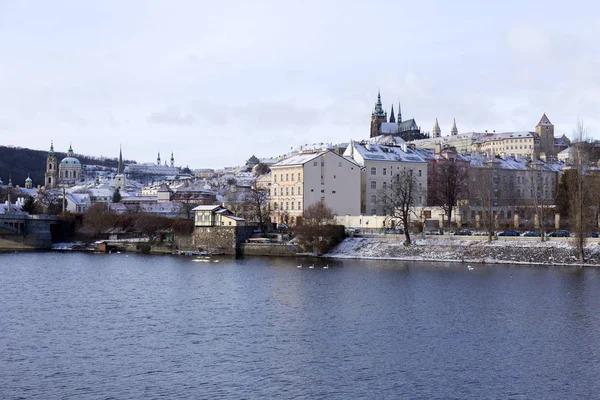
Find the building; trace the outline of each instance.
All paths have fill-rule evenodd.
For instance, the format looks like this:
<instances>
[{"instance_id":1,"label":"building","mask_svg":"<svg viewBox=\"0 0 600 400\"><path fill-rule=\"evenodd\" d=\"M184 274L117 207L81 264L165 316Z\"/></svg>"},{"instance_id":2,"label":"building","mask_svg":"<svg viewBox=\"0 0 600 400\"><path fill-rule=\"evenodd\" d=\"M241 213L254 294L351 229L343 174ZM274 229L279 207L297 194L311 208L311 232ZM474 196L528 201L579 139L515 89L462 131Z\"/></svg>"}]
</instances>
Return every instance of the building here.
<instances>
[{"instance_id":1,"label":"building","mask_svg":"<svg viewBox=\"0 0 600 400\"><path fill-rule=\"evenodd\" d=\"M522 157L531 159L541 152L540 137L534 132L506 132L508 133L488 134L480 137L473 143L472 150L488 157L493 157L497 155L501 156Z\"/></svg>"},{"instance_id":2,"label":"building","mask_svg":"<svg viewBox=\"0 0 600 400\"><path fill-rule=\"evenodd\" d=\"M191 209L194 213L194 223L195 227L218 227L222 226L229 227L234 227L245 226L245 219L234 215L227 209L219 205L201 205Z\"/></svg>"},{"instance_id":3,"label":"building","mask_svg":"<svg viewBox=\"0 0 600 400\"><path fill-rule=\"evenodd\" d=\"M83 167L80 161L75 157L71 144L67 153L67 157L63 158L58 164L52 142L47 158L45 177L45 184L46 188L53 188L61 186L72 186L83 180Z\"/></svg>"},{"instance_id":4,"label":"building","mask_svg":"<svg viewBox=\"0 0 600 400\"><path fill-rule=\"evenodd\" d=\"M360 211L360 166L351 159L342 156L330 150L326 151L299 153L283 160L271 166L271 183L270 198L272 214L278 223L296 224L303 216L308 207L322 201L337 215L357 215Z\"/></svg>"},{"instance_id":5,"label":"building","mask_svg":"<svg viewBox=\"0 0 600 400\"><path fill-rule=\"evenodd\" d=\"M417 200L417 206L425 205L427 189L427 162L415 151L405 144L398 146L389 146L372 144L367 141L356 142L352 141L343 156L351 158L362 167L360 181L360 196L361 200L359 212L351 215L364 214L369 215L386 215L383 205L379 201L380 191L388 186L395 175L404 170L413 171L420 193Z\"/></svg>"},{"instance_id":6,"label":"building","mask_svg":"<svg viewBox=\"0 0 600 400\"><path fill-rule=\"evenodd\" d=\"M393 104L392 106L389 120L388 122L387 113L383 108L379 91L378 93L377 100L373 111L371 115L370 134L371 138L381 135L391 135L400 136L404 139L413 139L418 138L422 135L420 127L416 123L414 119L403 121L400 105L398 107L398 115L397 120L394 115Z\"/></svg>"}]
</instances>

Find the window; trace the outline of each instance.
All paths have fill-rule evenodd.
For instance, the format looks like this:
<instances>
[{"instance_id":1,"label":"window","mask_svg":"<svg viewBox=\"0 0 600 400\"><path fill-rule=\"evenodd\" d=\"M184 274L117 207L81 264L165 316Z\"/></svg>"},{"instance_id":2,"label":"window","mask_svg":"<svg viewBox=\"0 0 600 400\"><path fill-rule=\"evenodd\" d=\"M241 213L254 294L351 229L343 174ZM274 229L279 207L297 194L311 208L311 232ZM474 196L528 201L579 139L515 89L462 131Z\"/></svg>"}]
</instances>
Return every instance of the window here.
<instances>
[{"instance_id":1,"label":"window","mask_svg":"<svg viewBox=\"0 0 600 400\"><path fill-rule=\"evenodd\" d=\"M423 213L424 218L427 219L431 219L431 210L424 210Z\"/></svg>"},{"instance_id":2,"label":"window","mask_svg":"<svg viewBox=\"0 0 600 400\"><path fill-rule=\"evenodd\" d=\"M286 210L289 210L289 202L286 202Z\"/></svg>"},{"instance_id":3,"label":"window","mask_svg":"<svg viewBox=\"0 0 600 400\"><path fill-rule=\"evenodd\" d=\"M287 182L289 179L289 174L286 173L285 176Z\"/></svg>"},{"instance_id":4,"label":"window","mask_svg":"<svg viewBox=\"0 0 600 400\"><path fill-rule=\"evenodd\" d=\"M339 162L338 165L338 167L342 167L342 162Z\"/></svg>"},{"instance_id":5,"label":"window","mask_svg":"<svg viewBox=\"0 0 600 400\"><path fill-rule=\"evenodd\" d=\"M387 187L387 182L383 182L383 189L386 189Z\"/></svg>"},{"instance_id":6,"label":"window","mask_svg":"<svg viewBox=\"0 0 600 400\"><path fill-rule=\"evenodd\" d=\"M283 206L283 202L280 202L280 209L283 210L284 209Z\"/></svg>"},{"instance_id":7,"label":"window","mask_svg":"<svg viewBox=\"0 0 600 400\"><path fill-rule=\"evenodd\" d=\"M294 174L293 173L289 174L291 175L291 180L294 181Z\"/></svg>"},{"instance_id":8,"label":"window","mask_svg":"<svg viewBox=\"0 0 600 400\"><path fill-rule=\"evenodd\" d=\"M301 173L298 173L298 181L302 180L301 179Z\"/></svg>"},{"instance_id":9,"label":"window","mask_svg":"<svg viewBox=\"0 0 600 400\"><path fill-rule=\"evenodd\" d=\"M276 174L272 175L274 176L274 182L277 182L277 175Z\"/></svg>"},{"instance_id":10,"label":"window","mask_svg":"<svg viewBox=\"0 0 600 400\"><path fill-rule=\"evenodd\" d=\"M298 205L298 209L301 210L301 203L299 200Z\"/></svg>"},{"instance_id":11,"label":"window","mask_svg":"<svg viewBox=\"0 0 600 400\"><path fill-rule=\"evenodd\" d=\"M283 196L284 195L284 191L283 186L280 190L281 194L279 195Z\"/></svg>"},{"instance_id":12,"label":"window","mask_svg":"<svg viewBox=\"0 0 600 400\"><path fill-rule=\"evenodd\" d=\"M321 189L321 193L324 193L324 189Z\"/></svg>"},{"instance_id":13,"label":"window","mask_svg":"<svg viewBox=\"0 0 600 400\"><path fill-rule=\"evenodd\" d=\"M333 175L333 178L336 179L336 175Z\"/></svg>"},{"instance_id":14,"label":"window","mask_svg":"<svg viewBox=\"0 0 600 400\"><path fill-rule=\"evenodd\" d=\"M371 175L376 175L376 167L371 167Z\"/></svg>"},{"instance_id":15,"label":"window","mask_svg":"<svg viewBox=\"0 0 600 400\"><path fill-rule=\"evenodd\" d=\"M291 202L291 210L294 210L294 202Z\"/></svg>"},{"instance_id":16,"label":"window","mask_svg":"<svg viewBox=\"0 0 600 400\"><path fill-rule=\"evenodd\" d=\"M315 162L317 161L313 162L313 166L317 166L317 162Z\"/></svg>"},{"instance_id":17,"label":"window","mask_svg":"<svg viewBox=\"0 0 600 400\"><path fill-rule=\"evenodd\" d=\"M291 190L291 194L293 197L294 193L294 189L292 186Z\"/></svg>"},{"instance_id":18,"label":"window","mask_svg":"<svg viewBox=\"0 0 600 400\"><path fill-rule=\"evenodd\" d=\"M371 189L376 189L376 181L371 181L370 185Z\"/></svg>"},{"instance_id":19,"label":"window","mask_svg":"<svg viewBox=\"0 0 600 400\"><path fill-rule=\"evenodd\" d=\"M289 195L289 189L287 186L285 189L286 196Z\"/></svg>"},{"instance_id":20,"label":"window","mask_svg":"<svg viewBox=\"0 0 600 400\"><path fill-rule=\"evenodd\" d=\"M371 195L371 202L372 204L376 203L376 195Z\"/></svg>"},{"instance_id":21,"label":"window","mask_svg":"<svg viewBox=\"0 0 600 400\"><path fill-rule=\"evenodd\" d=\"M418 176L421 177L422 175L422 170L418 170Z\"/></svg>"},{"instance_id":22,"label":"window","mask_svg":"<svg viewBox=\"0 0 600 400\"><path fill-rule=\"evenodd\" d=\"M387 175L387 168L383 168L383 172L382 173L384 176Z\"/></svg>"},{"instance_id":23,"label":"window","mask_svg":"<svg viewBox=\"0 0 600 400\"><path fill-rule=\"evenodd\" d=\"M298 195L301 195L301 187L298 187Z\"/></svg>"},{"instance_id":24,"label":"window","mask_svg":"<svg viewBox=\"0 0 600 400\"><path fill-rule=\"evenodd\" d=\"M280 175L281 181L283 181L283 174Z\"/></svg>"},{"instance_id":25,"label":"window","mask_svg":"<svg viewBox=\"0 0 600 400\"><path fill-rule=\"evenodd\" d=\"M335 194L337 192L334 190L333 189L332 194Z\"/></svg>"},{"instance_id":26,"label":"window","mask_svg":"<svg viewBox=\"0 0 600 400\"><path fill-rule=\"evenodd\" d=\"M325 165L323 160L322 162L321 160L321 166L323 167Z\"/></svg>"},{"instance_id":27,"label":"window","mask_svg":"<svg viewBox=\"0 0 600 400\"><path fill-rule=\"evenodd\" d=\"M321 201L325 201L325 197L321 197Z\"/></svg>"}]
</instances>

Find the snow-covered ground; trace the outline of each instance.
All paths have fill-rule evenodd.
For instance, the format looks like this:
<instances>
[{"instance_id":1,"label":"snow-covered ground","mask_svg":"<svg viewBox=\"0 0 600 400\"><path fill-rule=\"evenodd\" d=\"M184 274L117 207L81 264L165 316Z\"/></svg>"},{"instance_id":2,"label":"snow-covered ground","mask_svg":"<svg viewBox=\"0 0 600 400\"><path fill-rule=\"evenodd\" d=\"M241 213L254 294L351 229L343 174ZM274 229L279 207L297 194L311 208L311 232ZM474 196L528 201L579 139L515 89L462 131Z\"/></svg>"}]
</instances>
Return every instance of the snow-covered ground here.
<instances>
[{"instance_id":1,"label":"snow-covered ground","mask_svg":"<svg viewBox=\"0 0 600 400\"><path fill-rule=\"evenodd\" d=\"M486 263L512 263L558 265L575 265L580 263L573 243L564 241L541 241L495 240L489 243L483 238L479 240L423 239L413 239L413 246L403 246L403 237L396 240L380 238L355 237L346 239L324 256L335 258L353 258L415 260L446 261ZM600 245L595 242L588 242L586 246L586 265L600 265Z\"/></svg>"}]
</instances>

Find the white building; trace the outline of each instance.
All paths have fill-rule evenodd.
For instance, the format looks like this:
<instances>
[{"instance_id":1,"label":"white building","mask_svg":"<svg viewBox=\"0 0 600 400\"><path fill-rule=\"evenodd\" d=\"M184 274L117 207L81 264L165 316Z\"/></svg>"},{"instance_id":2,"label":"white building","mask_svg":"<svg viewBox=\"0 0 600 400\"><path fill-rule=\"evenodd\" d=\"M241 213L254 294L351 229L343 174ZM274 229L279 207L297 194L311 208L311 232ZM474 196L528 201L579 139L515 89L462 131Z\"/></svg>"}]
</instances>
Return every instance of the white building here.
<instances>
[{"instance_id":1,"label":"white building","mask_svg":"<svg viewBox=\"0 0 600 400\"><path fill-rule=\"evenodd\" d=\"M273 214L277 222L283 223L296 224L303 216L308 207L322 201L337 215L357 215L360 211L360 166L351 159L341 156L330 150L325 151L298 153L271 166L271 180L270 200Z\"/></svg>"},{"instance_id":2,"label":"white building","mask_svg":"<svg viewBox=\"0 0 600 400\"><path fill-rule=\"evenodd\" d=\"M391 182L392 178L401 171L410 170L416 178L419 191L417 199L417 206L425 205L427 189L427 161L406 145L396 146L385 146L371 143L367 141L358 142L352 141L343 156L350 157L358 164L363 167L361 175L361 201L360 214L373 215L385 215L384 207L379 203L379 195L381 190L386 188Z\"/></svg>"}]
</instances>

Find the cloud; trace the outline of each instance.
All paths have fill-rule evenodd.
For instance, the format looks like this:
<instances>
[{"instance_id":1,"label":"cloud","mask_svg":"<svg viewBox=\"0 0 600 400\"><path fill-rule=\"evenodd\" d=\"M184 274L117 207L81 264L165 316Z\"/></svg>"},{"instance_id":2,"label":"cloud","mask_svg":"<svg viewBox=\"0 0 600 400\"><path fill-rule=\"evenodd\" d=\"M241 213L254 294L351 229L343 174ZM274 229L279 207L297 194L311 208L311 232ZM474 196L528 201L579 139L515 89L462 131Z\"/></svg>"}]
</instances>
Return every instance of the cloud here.
<instances>
[{"instance_id":1,"label":"cloud","mask_svg":"<svg viewBox=\"0 0 600 400\"><path fill-rule=\"evenodd\" d=\"M164 110L152 113L148 118L147 121L152 124L171 125L191 125L196 123L196 119L192 115L182 112L179 108L174 106L170 106Z\"/></svg>"}]
</instances>

